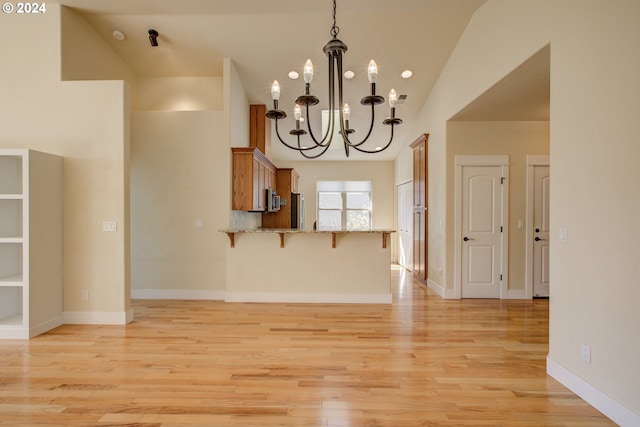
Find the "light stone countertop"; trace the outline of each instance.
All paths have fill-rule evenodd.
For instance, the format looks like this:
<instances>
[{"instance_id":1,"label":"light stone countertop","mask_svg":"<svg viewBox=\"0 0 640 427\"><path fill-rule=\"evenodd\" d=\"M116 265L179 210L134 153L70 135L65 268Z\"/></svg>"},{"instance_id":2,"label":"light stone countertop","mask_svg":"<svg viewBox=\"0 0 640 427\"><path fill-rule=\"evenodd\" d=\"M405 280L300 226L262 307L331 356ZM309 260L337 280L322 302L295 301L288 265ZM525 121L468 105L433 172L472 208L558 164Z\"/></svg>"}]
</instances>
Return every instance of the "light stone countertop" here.
<instances>
[{"instance_id":1,"label":"light stone countertop","mask_svg":"<svg viewBox=\"0 0 640 427\"><path fill-rule=\"evenodd\" d=\"M396 230L386 229L360 230L304 230L284 228L259 228L257 229L220 229L219 232L230 233L292 233L325 234L329 233L333 234L368 233L394 233Z\"/></svg>"},{"instance_id":2,"label":"light stone countertop","mask_svg":"<svg viewBox=\"0 0 640 427\"><path fill-rule=\"evenodd\" d=\"M255 229L221 229L218 231L228 234L231 249L235 247L235 234L240 233L263 234L280 234L280 247L284 249L285 245L284 234L331 234L331 247L336 249L336 235L341 234L382 234L382 248L385 249L388 247L388 238L391 233L395 233L395 230L387 229L361 230L315 230L311 231L285 228L259 228Z\"/></svg>"}]
</instances>

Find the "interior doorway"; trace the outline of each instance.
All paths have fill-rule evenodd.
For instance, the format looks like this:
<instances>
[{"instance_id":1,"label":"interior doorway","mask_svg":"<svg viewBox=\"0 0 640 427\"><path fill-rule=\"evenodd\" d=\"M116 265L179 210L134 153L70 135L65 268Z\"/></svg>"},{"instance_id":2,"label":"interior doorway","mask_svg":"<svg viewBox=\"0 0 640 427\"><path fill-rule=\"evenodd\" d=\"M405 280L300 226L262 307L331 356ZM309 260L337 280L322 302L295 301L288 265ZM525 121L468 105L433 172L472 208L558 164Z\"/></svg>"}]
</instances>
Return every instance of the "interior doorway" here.
<instances>
[{"instance_id":1,"label":"interior doorway","mask_svg":"<svg viewBox=\"0 0 640 427\"><path fill-rule=\"evenodd\" d=\"M549 224L550 176L549 156L527 156L527 226L526 277L526 293L528 298L537 297L549 297L550 286L549 267L549 234L550 228Z\"/></svg>"},{"instance_id":2,"label":"interior doorway","mask_svg":"<svg viewBox=\"0 0 640 427\"><path fill-rule=\"evenodd\" d=\"M455 252L454 293L461 298L507 298L508 280L508 252L509 156L481 156L456 156L455 223Z\"/></svg>"},{"instance_id":3,"label":"interior doorway","mask_svg":"<svg viewBox=\"0 0 640 427\"><path fill-rule=\"evenodd\" d=\"M413 253L412 255L413 242L412 238L413 234L412 214L413 210L413 183L410 181L397 186L397 204L398 242L398 248L397 261L399 265L412 272Z\"/></svg>"}]
</instances>

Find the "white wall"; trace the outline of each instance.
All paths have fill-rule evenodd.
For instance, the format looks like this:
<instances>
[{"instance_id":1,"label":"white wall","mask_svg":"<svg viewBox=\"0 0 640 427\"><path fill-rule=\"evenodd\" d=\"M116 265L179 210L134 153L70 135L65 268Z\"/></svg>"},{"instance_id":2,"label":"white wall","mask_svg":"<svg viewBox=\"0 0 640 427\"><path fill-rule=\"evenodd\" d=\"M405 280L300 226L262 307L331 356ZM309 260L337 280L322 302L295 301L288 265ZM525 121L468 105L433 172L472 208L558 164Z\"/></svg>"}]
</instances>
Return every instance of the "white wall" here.
<instances>
[{"instance_id":1,"label":"white wall","mask_svg":"<svg viewBox=\"0 0 640 427\"><path fill-rule=\"evenodd\" d=\"M640 12L640 3L632 0L545 0L531 1L489 0L473 17L422 110L414 133L430 132L429 167L431 225L445 220L453 214L446 210L447 170L447 120L548 43L551 47L551 96L550 153L553 178L551 192L551 246L550 363L565 375L564 383L572 387L625 426L640 421L640 343L635 325L640 324L640 313L636 306L640 298L638 251L635 244L640 238L640 224L635 218L640 207L640 194L637 190L640 170L635 164L640 152L638 143L640 102L635 94L640 93L640 56L640 27L636 22ZM436 234L441 251L453 245L453 236L449 231ZM591 364L580 359L581 343L591 345ZM558 227L568 227L570 241L561 244L557 239ZM396 162L397 171L406 165L409 152L406 148ZM453 270L448 267L442 280L448 286ZM581 384L589 393L579 390L573 384Z\"/></svg>"}]
</instances>

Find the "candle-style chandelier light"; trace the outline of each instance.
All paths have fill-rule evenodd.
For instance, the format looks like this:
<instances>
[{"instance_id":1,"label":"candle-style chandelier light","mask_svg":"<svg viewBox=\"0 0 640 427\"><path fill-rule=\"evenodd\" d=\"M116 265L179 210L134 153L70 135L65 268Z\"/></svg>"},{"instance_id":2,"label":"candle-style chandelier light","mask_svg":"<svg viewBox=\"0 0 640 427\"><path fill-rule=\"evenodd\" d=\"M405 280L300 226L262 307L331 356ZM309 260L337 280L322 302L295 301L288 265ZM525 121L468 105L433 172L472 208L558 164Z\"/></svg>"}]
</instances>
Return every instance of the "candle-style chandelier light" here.
<instances>
[{"instance_id":1,"label":"candle-style chandelier light","mask_svg":"<svg viewBox=\"0 0 640 427\"><path fill-rule=\"evenodd\" d=\"M314 135L308 107L319 104L319 99L310 93L310 87L313 76L313 66L310 60L306 61L303 74L305 83L305 94L297 97L295 101L294 115L296 123L296 127L288 133L296 137L296 146L284 141L280 134L278 122L288 116L285 112L278 109L278 102L280 95L280 87L277 80L273 82L271 93L275 108L266 112L266 117L275 121L276 134L281 143L291 149L299 151L305 158L318 158L327 151L332 142L335 130L339 127L339 134L341 135L347 158L351 148L364 153L372 154L382 152L390 146L394 135L394 126L402 123L401 119L395 117L395 107L398 97L394 89L389 92L389 104L391 108L391 116L384 119L383 124L390 126L390 136L386 145L372 149L366 149L361 146L370 138L374 126L375 112L375 106L384 103L385 98L376 94L376 83L378 72L376 62L371 60L368 67L368 77L371 89L371 94L361 99L361 105L371 106L371 120L368 132L361 141L355 142L351 140L354 129L349 128L350 112L350 106L343 101L343 66L342 59L343 53L347 51L347 45L337 38L340 29L336 24L336 0L333 0L333 25L330 32L332 39L324 46L323 51L327 55L329 72L328 77L329 107L328 122L321 139ZM304 107L306 114L307 130L301 128L301 122L305 121L301 114ZM301 140L301 136L308 134L312 142L306 146ZM336 98L336 85L338 94Z\"/></svg>"}]
</instances>

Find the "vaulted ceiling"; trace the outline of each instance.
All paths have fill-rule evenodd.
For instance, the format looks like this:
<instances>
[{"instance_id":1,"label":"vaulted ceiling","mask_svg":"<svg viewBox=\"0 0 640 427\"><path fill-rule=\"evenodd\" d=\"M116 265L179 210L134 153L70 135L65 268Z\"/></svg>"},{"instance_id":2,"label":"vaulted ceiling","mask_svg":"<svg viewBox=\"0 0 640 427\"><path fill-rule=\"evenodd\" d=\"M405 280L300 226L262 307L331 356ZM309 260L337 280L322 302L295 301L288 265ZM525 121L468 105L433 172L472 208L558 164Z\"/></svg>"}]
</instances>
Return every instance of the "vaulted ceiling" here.
<instances>
[{"instance_id":1,"label":"vaulted ceiling","mask_svg":"<svg viewBox=\"0 0 640 427\"><path fill-rule=\"evenodd\" d=\"M316 109L326 107L327 91L327 61L322 49L330 37L333 6L331 0L108 0L55 0L61 4L74 8L87 17L98 32L139 77L221 76L223 58L230 58L235 64L250 102L271 105L270 86L276 78L283 88L279 106L292 117L293 100L305 90L302 78L294 81L286 77L292 69L301 73L306 58L313 60L315 71L312 92L322 100ZM357 129L355 138L366 133L370 112L358 102L370 91L365 70L370 59L375 59L379 66L378 93L386 98L391 88L407 96L405 104L397 106L397 115L405 122L396 128L396 140L409 141L416 136L410 134L413 122L473 14L486 0L337 0L338 36L349 48L345 55L345 70L353 70L355 77L345 83L345 99L352 107L352 128ZM513 93L539 93L540 88L531 88L532 82L545 85L544 77L531 76L523 72L509 83L509 90L486 95L485 104L494 110L489 116L480 103L460 115L459 120L498 119L507 111L513 112L513 104L505 108L499 100L510 94L509 104L522 103L519 120L539 120L540 107L535 105L536 115L527 116L532 109L525 104L540 101L527 98L514 101ZM389 128L378 123L374 129L375 136L370 148L386 144ZM382 160L395 157L400 144L395 143L384 153L350 157ZM274 157L284 159L301 159L298 154L273 142ZM150 47L147 31L152 28L159 32L159 47ZM385 103L376 109L376 122L382 121L390 112ZM524 69L530 73L546 72L536 63ZM322 159L344 159L343 151L336 151ZM111 35L116 28L127 36L122 42ZM281 127L287 137L293 123L291 119ZM412 78L404 79L399 75L408 68L414 72ZM546 86L548 92L548 61Z\"/></svg>"}]
</instances>

